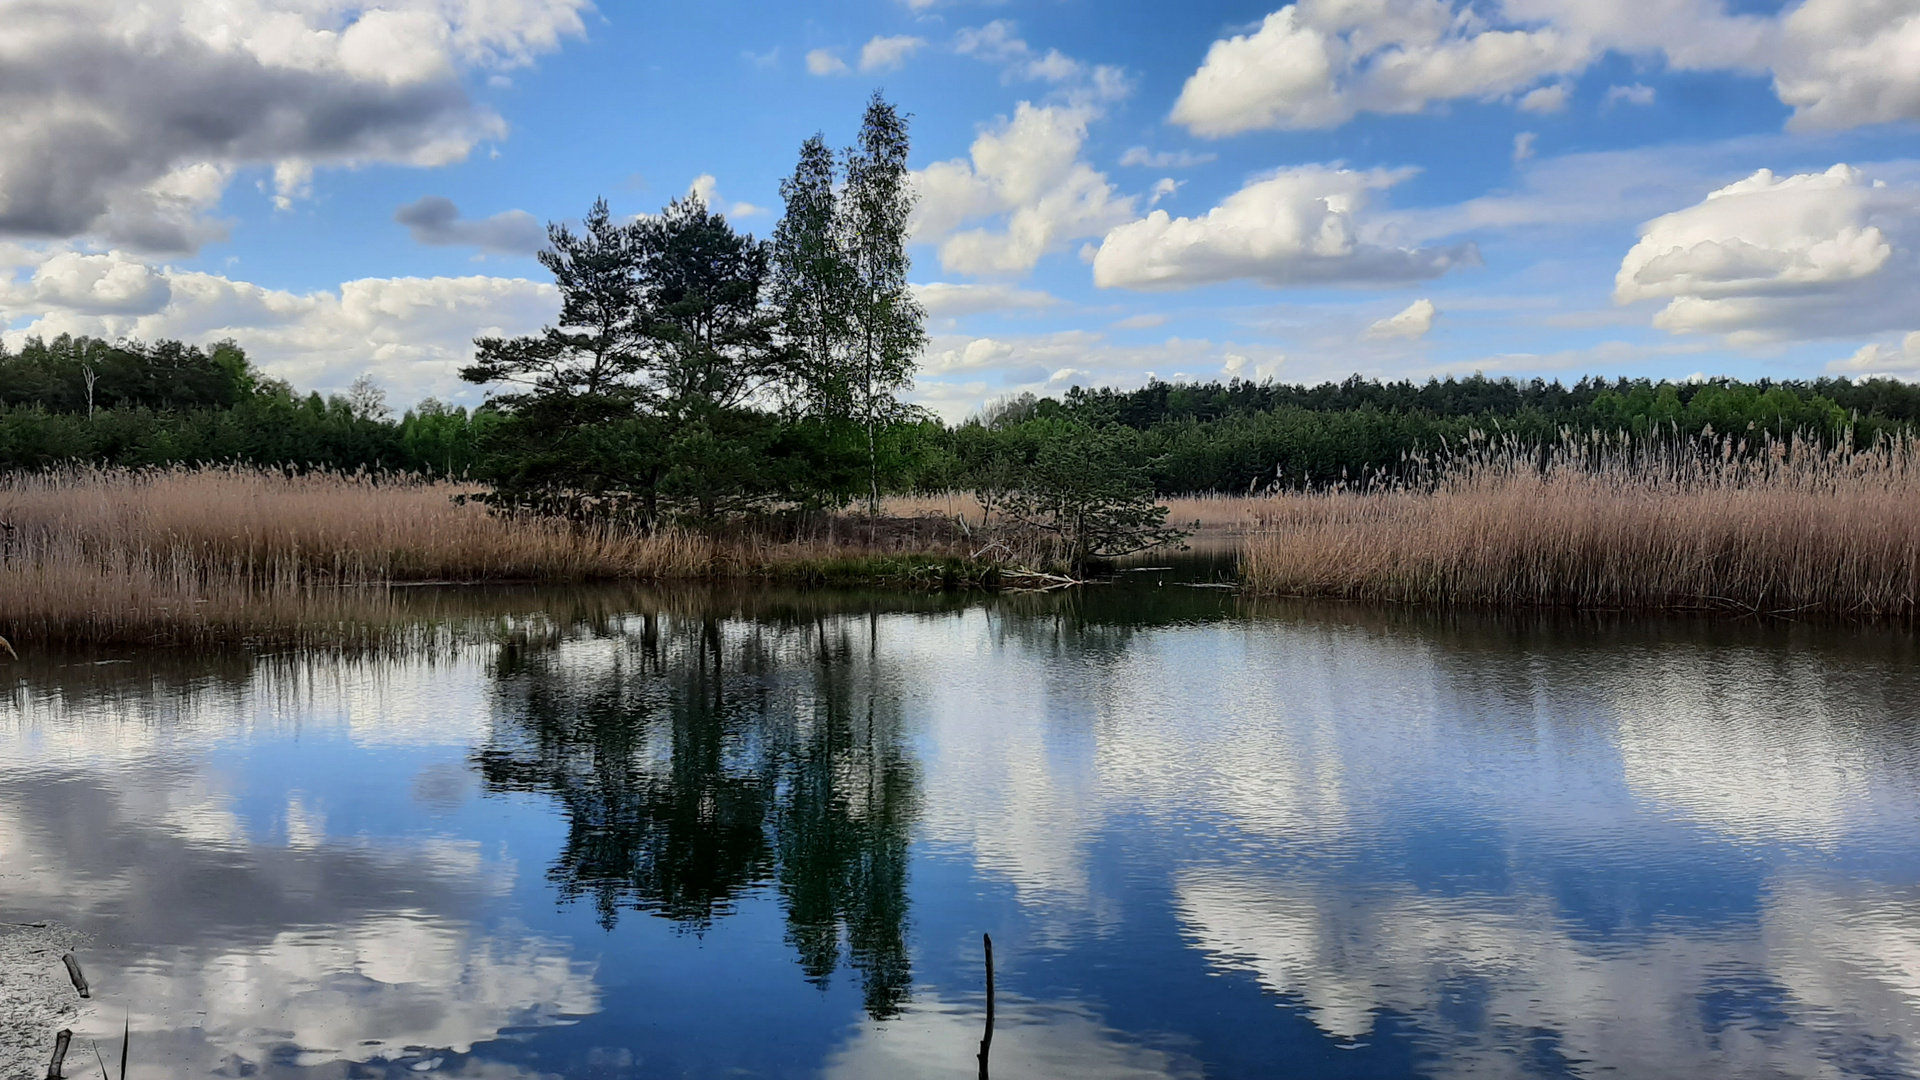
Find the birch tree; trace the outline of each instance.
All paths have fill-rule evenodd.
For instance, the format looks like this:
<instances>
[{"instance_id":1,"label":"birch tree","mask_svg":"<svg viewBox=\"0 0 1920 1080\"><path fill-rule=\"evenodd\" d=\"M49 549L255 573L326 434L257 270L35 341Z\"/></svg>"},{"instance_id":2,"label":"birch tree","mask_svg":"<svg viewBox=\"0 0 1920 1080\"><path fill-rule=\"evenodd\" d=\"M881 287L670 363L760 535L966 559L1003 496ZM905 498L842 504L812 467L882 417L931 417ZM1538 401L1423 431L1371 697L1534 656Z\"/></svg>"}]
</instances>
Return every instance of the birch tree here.
<instances>
[{"instance_id":1,"label":"birch tree","mask_svg":"<svg viewBox=\"0 0 1920 1080\"><path fill-rule=\"evenodd\" d=\"M868 509L878 512L879 431L905 412L898 394L911 386L917 358L925 346L924 312L908 288L907 224L915 201L906 163L910 144L907 120L877 92L868 104L857 143L836 160L822 136L816 135L803 144L795 174L781 185L787 213L773 235L774 297L787 339L802 356L803 405L812 415L857 423L866 443Z\"/></svg>"},{"instance_id":2,"label":"birch tree","mask_svg":"<svg viewBox=\"0 0 1920 1080\"><path fill-rule=\"evenodd\" d=\"M846 314L852 350L853 404L865 428L869 469L869 513L877 513L879 500L877 431L881 424L897 418L903 410L898 394L911 386L917 359L927 344L924 310L909 290L907 279L911 264L905 246L909 218L915 202L907 165L910 142L906 119L876 91L866 109L857 145L846 152L846 182L838 217L851 284Z\"/></svg>"}]
</instances>

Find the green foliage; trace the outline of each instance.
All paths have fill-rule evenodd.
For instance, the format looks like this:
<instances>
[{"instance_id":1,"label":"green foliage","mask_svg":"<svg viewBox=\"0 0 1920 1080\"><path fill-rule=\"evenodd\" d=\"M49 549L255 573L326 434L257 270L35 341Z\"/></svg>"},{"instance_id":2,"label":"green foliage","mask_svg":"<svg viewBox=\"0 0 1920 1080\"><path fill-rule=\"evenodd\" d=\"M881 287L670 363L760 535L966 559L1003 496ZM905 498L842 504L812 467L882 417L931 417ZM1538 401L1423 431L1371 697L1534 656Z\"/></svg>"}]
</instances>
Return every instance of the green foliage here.
<instances>
[{"instance_id":1,"label":"green foliage","mask_svg":"<svg viewBox=\"0 0 1920 1080\"><path fill-rule=\"evenodd\" d=\"M638 285L641 257L637 226L616 224L604 199L594 202L584 221L585 232L577 235L563 223L549 226L549 246L537 257L554 276L563 303L558 323L535 335L512 339L484 338L476 340L476 361L461 372L462 378L475 383L505 383L518 389L494 399L508 411L527 406L557 406L583 423L620 410L642 389L634 378L648 363L647 332Z\"/></svg>"},{"instance_id":2,"label":"green foliage","mask_svg":"<svg viewBox=\"0 0 1920 1080\"><path fill-rule=\"evenodd\" d=\"M644 365L655 404L665 409L740 409L791 381L787 351L774 338L779 319L762 301L769 271L769 246L734 230L722 216L711 212L697 196L673 201L659 217L641 220L632 227L637 249L636 286L647 357Z\"/></svg>"},{"instance_id":3,"label":"green foliage","mask_svg":"<svg viewBox=\"0 0 1920 1080\"><path fill-rule=\"evenodd\" d=\"M845 360L852 334L848 318L854 271L843 249L837 190L840 172L823 136L816 134L803 143L794 175L780 184L786 211L772 235L770 301L779 315L783 336L796 353L800 407L812 416L845 417L853 415L853 393Z\"/></svg>"},{"instance_id":4,"label":"green foliage","mask_svg":"<svg viewBox=\"0 0 1920 1080\"><path fill-rule=\"evenodd\" d=\"M781 439L774 416L752 407L763 395L778 394L788 382L787 352L775 338L777 321L761 300L769 270L767 245L737 231L696 197L672 202L660 216L617 225L602 199L589 210L582 235L554 225L542 262L552 271L562 297L561 322L529 337L476 341L477 361L461 373L466 380L512 387L490 401L501 416L480 438L477 474L493 486L486 499L505 508L580 518L622 517L650 525L669 507L706 522L778 496L780 469L767 466L766 455Z\"/></svg>"},{"instance_id":5,"label":"green foliage","mask_svg":"<svg viewBox=\"0 0 1920 1080\"><path fill-rule=\"evenodd\" d=\"M905 482L919 490L972 490L987 503L1004 496L1044 443L1080 426L1123 428L1139 435L1129 457L1161 495L1207 492L1235 493L1359 484L1401 472L1411 457L1449 453L1476 432L1537 444L1552 443L1564 431L1595 431L1641 439L1677 440L1710 432L1745 439L1754 453L1765 440L1800 432L1831 443L1850 437L1857 447L1920 422L1920 388L1890 380L1738 383L1730 380L1678 383L1585 379L1573 385L1480 378L1382 384L1357 378L1312 387L1270 383L1151 384L1133 391L1075 388L1059 399L1024 396L990 404L976 419L942 432L914 460L925 464Z\"/></svg>"},{"instance_id":6,"label":"green foliage","mask_svg":"<svg viewBox=\"0 0 1920 1080\"><path fill-rule=\"evenodd\" d=\"M1016 488L1004 498L1005 517L1058 538L1065 563L1077 573L1095 559L1113 558L1183 540L1185 532L1166 526L1167 508L1156 504L1152 485L1143 469L1132 463L1138 456L1138 434L1118 425L1094 429L1076 425L1060 430L1040 444L1031 463L1019 475Z\"/></svg>"},{"instance_id":7,"label":"green foliage","mask_svg":"<svg viewBox=\"0 0 1920 1080\"><path fill-rule=\"evenodd\" d=\"M463 407L450 407L433 398L427 398L404 415L400 423L400 441L405 454L416 470L433 476L458 477L467 475L476 461L479 444L488 426L498 421L500 413L487 409L470 416Z\"/></svg>"},{"instance_id":8,"label":"green foliage","mask_svg":"<svg viewBox=\"0 0 1920 1080\"><path fill-rule=\"evenodd\" d=\"M910 262L904 247L914 197L907 166L909 143L906 120L876 92L868 105L857 146L846 153L846 184L841 215L845 250L852 276L848 321L853 341L854 404L868 435L870 474L869 507L877 512L879 493L878 431L881 425L901 418L899 394L910 386L916 358L925 346L924 313L906 283Z\"/></svg>"},{"instance_id":9,"label":"green foliage","mask_svg":"<svg viewBox=\"0 0 1920 1080\"><path fill-rule=\"evenodd\" d=\"M888 428L915 418L898 398L911 384L915 361L926 344L924 312L908 288L907 226L915 202L907 165L909 138L906 118L876 93L868 103L857 145L845 151L838 168L821 135L804 142L794 175L780 186L788 209L773 238L771 297L795 360L795 398L815 417L859 424L866 438L868 509L877 509L883 466L883 439Z\"/></svg>"},{"instance_id":10,"label":"green foliage","mask_svg":"<svg viewBox=\"0 0 1920 1080\"><path fill-rule=\"evenodd\" d=\"M554 225L542 261L554 275L563 306L560 322L526 338L480 340L464 379L506 388L489 402L502 416L479 441L477 475L491 483L490 502L514 509L585 516L626 516L650 526L667 513L702 523L776 504L836 505L859 487L849 467L854 432L864 437L867 492L876 505L883 477L923 442L908 431L919 419L898 401L924 343L921 312L908 290L904 232L911 206L905 121L877 95L868 107L859 142L839 167L819 136L805 144L794 177L782 185L790 207L771 244L739 232L695 196L672 202L657 216L618 225L602 199L589 211L582 234Z\"/></svg>"},{"instance_id":11,"label":"green foliage","mask_svg":"<svg viewBox=\"0 0 1920 1080\"><path fill-rule=\"evenodd\" d=\"M170 340L151 345L128 341L116 343L62 334L51 342L30 338L16 355L0 346L0 406L40 406L52 412L83 413L100 409L148 408L160 411L231 408L254 391L257 379L238 346L224 340L205 350Z\"/></svg>"},{"instance_id":12,"label":"green foliage","mask_svg":"<svg viewBox=\"0 0 1920 1080\"><path fill-rule=\"evenodd\" d=\"M424 465L405 445L406 424L357 414L345 398L296 400L284 383L256 378L247 370L248 391L224 407L157 407L147 404L100 406L90 417L83 402L59 399L0 406L0 466L42 468L70 462L128 466L231 462L345 469L420 469ZM154 349L173 356L191 351L169 342ZM81 339L77 351L92 352L96 344Z\"/></svg>"}]
</instances>

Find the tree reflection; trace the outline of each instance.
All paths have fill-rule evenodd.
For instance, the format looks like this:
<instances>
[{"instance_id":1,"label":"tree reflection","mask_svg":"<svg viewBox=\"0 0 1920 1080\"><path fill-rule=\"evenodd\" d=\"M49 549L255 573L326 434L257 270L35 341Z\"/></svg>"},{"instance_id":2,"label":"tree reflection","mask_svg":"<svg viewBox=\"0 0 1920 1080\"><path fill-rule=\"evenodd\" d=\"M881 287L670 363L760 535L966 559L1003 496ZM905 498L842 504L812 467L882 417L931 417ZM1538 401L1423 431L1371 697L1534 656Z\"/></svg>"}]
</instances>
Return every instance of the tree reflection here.
<instances>
[{"instance_id":1,"label":"tree reflection","mask_svg":"<svg viewBox=\"0 0 1920 1080\"><path fill-rule=\"evenodd\" d=\"M644 615L594 633L504 645L496 665L494 732L477 759L490 790L546 792L564 806L569 826L566 845L548 874L563 902L589 898L610 930L623 909L654 913L697 933L728 913L741 893L771 884L782 900L791 942L808 979L824 986L843 961L859 973L868 1012L877 1019L896 1014L908 998L911 973L905 945L907 849L917 798L917 777L901 736L897 693L876 662L870 619L824 618L786 625Z\"/></svg>"}]
</instances>

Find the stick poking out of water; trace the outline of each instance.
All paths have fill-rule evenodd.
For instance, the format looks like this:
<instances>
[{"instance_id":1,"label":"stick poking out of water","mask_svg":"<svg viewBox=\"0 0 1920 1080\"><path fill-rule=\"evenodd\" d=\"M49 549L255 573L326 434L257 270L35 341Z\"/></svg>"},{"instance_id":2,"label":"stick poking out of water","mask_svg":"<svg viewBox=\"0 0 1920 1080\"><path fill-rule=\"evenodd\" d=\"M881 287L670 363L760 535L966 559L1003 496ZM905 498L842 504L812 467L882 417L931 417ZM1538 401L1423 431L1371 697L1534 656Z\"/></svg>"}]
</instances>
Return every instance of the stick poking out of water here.
<instances>
[{"instance_id":1,"label":"stick poking out of water","mask_svg":"<svg viewBox=\"0 0 1920 1080\"><path fill-rule=\"evenodd\" d=\"M62 1029L57 1033L56 1044L47 1075L47 1080L63 1080L63 1065L72 1037L72 1031L68 1029Z\"/></svg>"},{"instance_id":2,"label":"stick poking out of water","mask_svg":"<svg viewBox=\"0 0 1920 1080\"><path fill-rule=\"evenodd\" d=\"M983 933L986 981L986 1013L985 1028L978 1055L980 1080L988 1080L989 1072L989 1057L994 1025L995 995L992 944L990 935Z\"/></svg>"},{"instance_id":3,"label":"stick poking out of water","mask_svg":"<svg viewBox=\"0 0 1920 1080\"><path fill-rule=\"evenodd\" d=\"M90 998L90 988L77 959L72 952L64 953L62 958L72 982L79 996L84 999Z\"/></svg>"}]
</instances>

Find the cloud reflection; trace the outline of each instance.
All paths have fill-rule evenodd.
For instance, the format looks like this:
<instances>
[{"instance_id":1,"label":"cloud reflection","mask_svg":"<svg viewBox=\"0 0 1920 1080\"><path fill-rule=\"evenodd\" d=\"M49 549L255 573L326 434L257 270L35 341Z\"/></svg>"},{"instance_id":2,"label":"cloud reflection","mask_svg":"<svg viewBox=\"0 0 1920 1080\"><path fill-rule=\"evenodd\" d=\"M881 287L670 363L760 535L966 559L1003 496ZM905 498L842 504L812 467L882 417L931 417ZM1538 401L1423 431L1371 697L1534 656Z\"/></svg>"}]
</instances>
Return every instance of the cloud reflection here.
<instances>
[{"instance_id":1,"label":"cloud reflection","mask_svg":"<svg viewBox=\"0 0 1920 1080\"><path fill-rule=\"evenodd\" d=\"M438 1049L460 1054L511 1029L564 1023L599 1010L593 965L569 959L567 946L521 932L480 933L471 925L418 911L393 911L323 926L282 930L266 942L221 950L183 949L148 958L125 970L121 985L142 1043L161 1046L162 1060L183 1052L208 1063L278 1061L302 1065L426 1056ZM105 1014L92 1037L107 1039L113 1017Z\"/></svg>"},{"instance_id":2,"label":"cloud reflection","mask_svg":"<svg viewBox=\"0 0 1920 1080\"><path fill-rule=\"evenodd\" d=\"M439 1052L459 1053L518 1029L564 1024L601 1008L595 963L574 958L570 944L483 919L491 901L513 886L513 862L484 853L478 841L447 836L331 835L325 799L297 790L283 792L271 823L248 817L244 773L230 772L214 751L266 728L318 740L310 754L367 738L376 746L419 745L463 734L435 719L460 696L427 692L434 682L463 672L402 660L389 665L343 665L317 678L313 669L262 662L254 679L228 672L219 678L97 686L80 678L16 699L0 712L0 731L10 735L0 760L0 919L31 919L55 912L93 936L86 969L99 994L74 1024L78 1036L110 1045L130 1018L139 1074L186 1076L328 1062L426 1061Z\"/></svg>"},{"instance_id":3,"label":"cloud reflection","mask_svg":"<svg viewBox=\"0 0 1920 1080\"><path fill-rule=\"evenodd\" d=\"M1667 1078L1718 1075L1732 1067L1749 1076L1903 1075L1916 1064L1911 1055L1920 1014L1914 907L1880 912L1877 929L1834 918L1833 896L1818 889L1769 908L1763 933L1657 931L1629 944L1580 940L1541 898L1436 898L1402 888L1365 896L1306 876L1266 877L1225 868L1185 875L1178 885L1181 924L1220 970L1249 972L1286 1007L1298 1007L1324 1034L1349 1044L1376 1038L1381 1015L1394 1014L1415 1028L1414 1040L1435 1056L1432 1075L1519 1077L1545 1044L1577 1073ZM1864 1072L1834 1071L1836 1048L1851 1045L1845 1056ZM1764 1022L1752 1014L1758 1003L1792 1016Z\"/></svg>"},{"instance_id":4,"label":"cloud reflection","mask_svg":"<svg viewBox=\"0 0 1920 1080\"><path fill-rule=\"evenodd\" d=\"M1073 948L1072 911L1115 911L1127 894L1105 892L1095 868L1102 839L1127 853L1127 889L1164 865L1182 934L1219 972L1246 975L1336 1043L1357 1046L1392 1035L1416 1040L1434 1075L1499 1076L1561 1071L1641 1076L1906 1074L1920 1040L1920 910L1909 887L1860 887L1793 872L1796 842L1866 852L1911 851L1914 755L1898 722L1912 673L1896 665L1865 679L1854 656L1773 645L1547 634L1529 641L1496 624L1487 634L1282 620L1233 626L1137 628L1119 644L1111 631L1001 636L1007 656L966 648L957 632L944 653L913 636L898 649L941 664L931 710L927 817L983 871L1015 882L1042 939Z\"/></svg>"},{"instance_id":5,"label":"cloud reflection","mask_svg":"<svg viewBox=\"0 0 1920 1080\"><path fill-rule=\"evenodd\" d=\"M1103 1024L1089 1008L1072 1002L1042 1004L1002 996L996 1002L996 1021L990 1059L993 1074L1035 1080L1077 1080L1088 1076L1109 1080L1186 1080L1204 1075L1197 1064L1164 1051L1142 1046ZM977 1054L984 1024L983 1005L923 995L900 1016L891 1022L863 1024L826 1060L825 1080L971 1080L978 1075Z\"/></svg>"}]
</instances>

